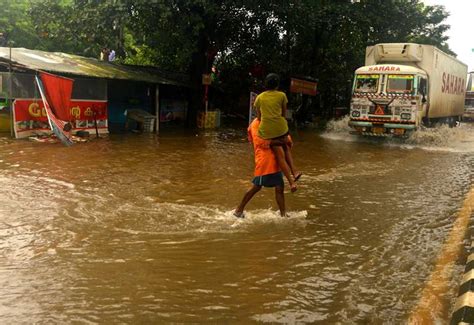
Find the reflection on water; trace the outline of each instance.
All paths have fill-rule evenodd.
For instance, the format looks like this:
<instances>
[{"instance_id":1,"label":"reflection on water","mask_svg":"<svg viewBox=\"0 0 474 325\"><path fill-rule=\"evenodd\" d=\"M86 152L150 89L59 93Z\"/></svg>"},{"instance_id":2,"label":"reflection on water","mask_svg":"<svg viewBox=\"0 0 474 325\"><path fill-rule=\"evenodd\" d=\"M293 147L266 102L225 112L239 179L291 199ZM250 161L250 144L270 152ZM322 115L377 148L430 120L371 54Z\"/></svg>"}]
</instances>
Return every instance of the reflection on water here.
<instances>
[{"instance_id":1,"label":"reflection on water","mask_svg":"<svg viewBox=\"0 0 474 325\"><path fill-rule=\"evenodd\" d=\"M281 219L276 211L272 190L263 190L248 206L247 219L233 219L231 212L249 185L252 174L252 155L243 130L192 133L166 132L159 137L151 135L118 135L67 148L57 145L15 141L0 136L0 283L2 290L0 301L0 320L4 323L42 323L75 322L108 323L193 322L210 321L221 322L394 323L403 322L416 302L470 183L474 149L470 127L427 131L403 143L359 139L343 132L343 121L322 135L310 129L294 133L296 162L304 174L298 192L286 196L291 218ZM445 293L446 311L441 322L449 319L449 307L458 288L455 275L452 280L452 292ZM461 264L453 274L462 274Z\"/></svg>"}]
</instances>

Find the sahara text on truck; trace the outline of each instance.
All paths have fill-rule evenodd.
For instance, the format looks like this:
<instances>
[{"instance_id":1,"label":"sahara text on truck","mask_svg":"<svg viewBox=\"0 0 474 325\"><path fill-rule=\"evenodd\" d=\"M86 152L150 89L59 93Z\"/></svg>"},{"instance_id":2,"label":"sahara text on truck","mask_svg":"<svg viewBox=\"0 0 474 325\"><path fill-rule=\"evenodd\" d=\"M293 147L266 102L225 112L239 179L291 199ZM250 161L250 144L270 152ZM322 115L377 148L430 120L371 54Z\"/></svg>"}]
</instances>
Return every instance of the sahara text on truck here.
<instances>
[{"instance_id":1,"label":"sahara text on truck","mask_svg":"<svg viewBox=\"0 0 474 325\"><path fill-rule=\"evenodd\" d=\"M467 71L467 66L463 63L433 46L410 43L386 43L367 47L365 61L365 66L358 68L355 72L350 109L350 119L349 124L356 133L364 135L386 136L390 135L399 136L405 136L418 128L423 124L429 126L438 123L447 123L451 126L456 125L456 121L460 121L463 114Z\"/></svg>"}]
</instances>

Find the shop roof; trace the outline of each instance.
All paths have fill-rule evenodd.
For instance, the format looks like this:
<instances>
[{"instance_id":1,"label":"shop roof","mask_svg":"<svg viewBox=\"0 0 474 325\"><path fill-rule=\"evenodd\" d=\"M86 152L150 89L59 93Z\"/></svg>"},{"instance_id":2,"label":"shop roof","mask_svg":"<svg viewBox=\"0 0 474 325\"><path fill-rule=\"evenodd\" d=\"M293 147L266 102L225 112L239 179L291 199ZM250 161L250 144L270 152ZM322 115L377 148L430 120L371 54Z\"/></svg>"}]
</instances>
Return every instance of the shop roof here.
<instances>
[{"instance_id":1,"label":"shop roof","mask_svg":"<svg viewBox=\"0 0 474 325\"><path fill-rule=\"evenodd\" d=\"M40 70L55 73L109 79L117 79L139 81L152 83L173 85L180 86L188 86L189 83L183 78L179 79L171 77L164 73L158 73L158 70L152 68L148 69L141 67L135 67L131 65L124 65L76 55L57 52L48 52L36 50L31 50L23 48L11 48L11 61L15 68L25 68L31 70ZM0 63L9 64L10 60L10 48L6 47L0 47Z\"/></svg>"}]
</instances>

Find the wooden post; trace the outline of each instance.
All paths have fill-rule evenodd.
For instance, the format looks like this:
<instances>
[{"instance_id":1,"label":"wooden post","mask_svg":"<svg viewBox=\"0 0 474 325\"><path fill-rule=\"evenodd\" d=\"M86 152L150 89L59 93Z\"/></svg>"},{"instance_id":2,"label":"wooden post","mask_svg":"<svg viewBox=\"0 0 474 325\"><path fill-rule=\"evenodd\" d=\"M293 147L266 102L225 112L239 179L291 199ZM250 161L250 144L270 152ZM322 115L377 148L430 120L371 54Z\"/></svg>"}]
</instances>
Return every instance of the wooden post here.
<instances>
[{"instance_id":1,"label":"wooden post","mask_svg":"<svg viewBox=\"0 0 474 325\"><path fill-rule=\"evenodd\" d=\"M10 112L10 129L11 137L14 137L14 125L13 108L13 104L12 83L12 48L10 43L9 48L9 93L8 104Z\"/></svg>"},{"instance_id":2,"label":"wooden post","mask_svg":"<svg viewBox=\"0 0 474 325\"><path fill-rule=\"evenodd\" d=\"M155 120L156 126L156 133L159 134L159 130L160 112L160 105L159 88L159 84L156 84L155 87L155 108L156 122Z\"/></svg>"}]
</instances>

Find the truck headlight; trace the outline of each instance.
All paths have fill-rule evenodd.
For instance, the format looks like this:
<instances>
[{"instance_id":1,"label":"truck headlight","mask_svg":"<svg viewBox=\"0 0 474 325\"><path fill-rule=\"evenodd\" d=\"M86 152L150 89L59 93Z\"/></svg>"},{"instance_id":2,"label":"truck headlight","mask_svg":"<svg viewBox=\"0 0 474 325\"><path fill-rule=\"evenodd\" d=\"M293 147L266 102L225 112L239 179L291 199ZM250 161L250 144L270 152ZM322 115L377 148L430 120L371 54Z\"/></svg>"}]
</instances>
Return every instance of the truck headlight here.
<instances>
[{"instance_id":1,"label":"truck headlight","mask_svg":"<svg viewBox=\"0 0 474 325\"><path fill-rule=\"evenodd\" d=\"M360 111L354 110L353 112L352 110L351 116L356 118L359 117L360 117Z\"/></svg>"},{"instance_id":2,"label":"truck headlight","mask_svg":"<svg viewBox=\"0 0 474 325\"><path fill-rule=\"evenodd\" d=\"M402 113L400 116L402 120L410 120L411 118L411 113Z\"/></svg>"}]
</instances>

